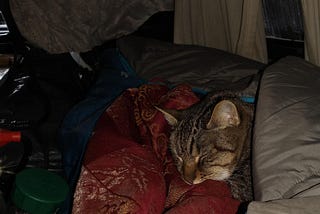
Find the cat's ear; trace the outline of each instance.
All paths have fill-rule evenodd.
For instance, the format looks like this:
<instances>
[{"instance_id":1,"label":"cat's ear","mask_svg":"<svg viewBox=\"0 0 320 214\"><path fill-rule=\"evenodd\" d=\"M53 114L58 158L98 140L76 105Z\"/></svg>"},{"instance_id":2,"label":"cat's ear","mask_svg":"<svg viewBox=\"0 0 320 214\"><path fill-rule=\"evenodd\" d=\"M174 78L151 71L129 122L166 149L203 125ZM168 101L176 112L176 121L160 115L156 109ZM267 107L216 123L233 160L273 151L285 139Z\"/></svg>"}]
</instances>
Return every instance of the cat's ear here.
<instances>
[{"instance_id":1,"label":"cat's ear","mask_svg":"<svg viewBox=\"0 0 320 214\"><path fill-rule=\"evenodd\" d=\"M240 119L237 108L235 104L228 100L223 100L216 104L216 105L213 111L210 119L208 123L207 124L207 129L218 128L223 129L227 127L231 127L238 126L240 123Z\"/></svg>"},{"instance_id":2,"label":"cat's ear","mask_svg":"<svg viewBox=\"0 0 320 214\"><path fill-rule=\"evenodd\" d=\"M156 106L154 106L155 108L161 112L162 112L162 113L167 121L171 126L175 126L178 122L179 121L181 116L181 112L177 110L171 109L162 109Z\"/></svg>"}]
</instances>

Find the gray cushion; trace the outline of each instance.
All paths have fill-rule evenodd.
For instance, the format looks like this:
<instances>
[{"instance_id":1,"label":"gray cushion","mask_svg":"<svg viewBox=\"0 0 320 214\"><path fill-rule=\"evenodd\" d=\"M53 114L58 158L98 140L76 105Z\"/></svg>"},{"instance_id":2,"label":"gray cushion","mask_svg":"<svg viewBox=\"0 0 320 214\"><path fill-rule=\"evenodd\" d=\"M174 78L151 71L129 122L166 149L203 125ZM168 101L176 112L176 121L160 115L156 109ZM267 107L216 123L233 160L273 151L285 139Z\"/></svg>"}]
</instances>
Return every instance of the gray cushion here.
<instances>
[{"instance_id":1,"label":"gray cushion","mask_svg":"<svg viewBox=\"0 0 320 214\"><path fill-rule=\"evenodd\" d=\"M300 58L294 57L286 57L266 69L262 77L261 82L256 110L256 115L253 140L253 177L255 200L264 201L286 198L293 198L320 195L320 68L313 65Z\"/></svg>"},{"instance_id":2,"label":"gray cushion","mask_svg":"<svg viewBox=\"0 0 320 214\"><path fill-rule=\"evenodd\" d=\"M192 86L206 90L237 89L241 89L246 88L253 78L265 65L261 63L230 53L221 50L193 45L179 45L148 38L144 38L135 36L128 36L118 40L117 44L121 52L138 74L140 76L148 80L156 77L167 81L172 84L187 83Z\"/></svg>"},{"instance_id":3,"label":"gray cushion","mask_svg":"<svg viewBox=\"0 0 320 214\"><path fill-rule=\"evenodd\" d=\"M246 214L318 214L320 210L320 196L315 196L313 197L298 198L292 199L287 199L277 200L269 202L257 202L255 201L250 203Z\"/></svg>"}]
</instances>

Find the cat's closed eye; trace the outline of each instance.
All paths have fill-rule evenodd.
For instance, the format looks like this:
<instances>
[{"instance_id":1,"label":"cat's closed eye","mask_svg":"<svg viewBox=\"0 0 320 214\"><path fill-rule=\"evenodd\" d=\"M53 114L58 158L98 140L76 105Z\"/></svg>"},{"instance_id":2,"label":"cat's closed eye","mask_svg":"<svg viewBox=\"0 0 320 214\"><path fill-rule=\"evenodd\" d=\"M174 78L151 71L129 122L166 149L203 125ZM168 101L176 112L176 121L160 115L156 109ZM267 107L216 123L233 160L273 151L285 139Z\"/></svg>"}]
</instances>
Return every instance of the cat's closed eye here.
<instances>
[{"instance_id":1,"label":"cat's closed eye","mask_svg":"<svg viewBox=\"0 0 320 214\"><path fill-rule=\"evenodd\" d=\"M208 162L208 158L205 156L201 156L199 159L199 163L198 161L199 167L200 167L204 165Z\"/></svg>"},{"instance_id":2,"label":"cat's closed eye","mask_svg":"<svg viewBox=\"0 0 320 214\"><path fill-rule=\"evenodd\" d=\"M176 156L177 160L182 163L183 161L183 160L180 156Z\"/></svg>"},{"instance_id":3,"label":"cat's closed eye","mask_svg":"<svg viewBox=\"0 0 320 214\"><path fill-rule=\"evenodd\" d=\"M251 196L250 187L251 183L250 176L250 170L235 170L238 169L249 169L250 141L249 135L252 116L252 110L249 106L245 105L239 100L234 98L229 99L220 99L216 100L209 97L211 99L205 99L200 103L182 111L157 109L162 112L172 129L170 136L170 148L174 161L182 179L189 184L198 184L206 180L225 180L230 183L232 192L235 198L245 201L250 200ZM238 176L242 178L237 180Z\"/></svg>"}]
</instances>

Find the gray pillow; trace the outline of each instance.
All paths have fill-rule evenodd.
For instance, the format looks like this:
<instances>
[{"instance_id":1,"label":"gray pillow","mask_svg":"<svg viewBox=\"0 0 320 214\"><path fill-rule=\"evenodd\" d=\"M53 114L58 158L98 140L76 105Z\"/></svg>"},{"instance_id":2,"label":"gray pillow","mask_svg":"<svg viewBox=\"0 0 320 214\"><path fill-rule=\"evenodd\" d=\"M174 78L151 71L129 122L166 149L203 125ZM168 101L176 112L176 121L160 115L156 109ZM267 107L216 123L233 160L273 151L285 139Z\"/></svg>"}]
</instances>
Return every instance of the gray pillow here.
<instances>
[{"instance_id":1,"label":"gray pillow","mask_svg":"<svg viewBox=\"0 0 320 214\"><path fill-rule=\"evenodd\" d=\"M286 199L278 200L267 202L259 202L255 201L250 203L246 214L318 214L320 209L320 196L315 196L313 197L298 198L292 199Z\"/></svg>"},{"instance_id":2,"label":"gray pillow","mask_svg":"<svg viewBox=\"0 0 320 214\"><path fill-rule=\"evenodd\" d=\"M259 90L253 139L253 177L255 200L264 201L320 195L320 68L315 66L300 58L294 57L286 57L267 68L262 76L261 83Z\"/></svg>"},{"instance_id":3,"label":"gray pillow","mask_svg":"<svg viewBox=\"0 0 320 214\"><path fill-rule=\"evenodd\" d=\"M204 90L239 89L247 87L254 77L265 65L259 62L255 61L230 53L216 49L193 45L179 45L148 38L133 36L128 36L122 38L117 41L117 45L121 52L138 74L140 76L148 80L155 78L159 78L172 84L187 83L193 86Z\"/></svg>"}]
</instances>

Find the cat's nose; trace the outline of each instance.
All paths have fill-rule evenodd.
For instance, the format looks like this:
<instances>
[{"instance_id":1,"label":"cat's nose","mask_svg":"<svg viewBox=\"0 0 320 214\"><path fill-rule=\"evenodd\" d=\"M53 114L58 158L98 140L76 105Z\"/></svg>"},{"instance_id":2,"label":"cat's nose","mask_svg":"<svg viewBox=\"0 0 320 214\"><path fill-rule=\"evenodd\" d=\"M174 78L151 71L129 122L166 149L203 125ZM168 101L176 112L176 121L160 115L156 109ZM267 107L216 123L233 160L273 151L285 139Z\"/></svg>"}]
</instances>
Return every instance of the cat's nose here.
<instances>
[{"instance_id":1,"label":"cat's nose","mask_svg":"<svg viewBox=\"0 0 320 214\"><path fill-rule=\"evenodd\" d=\"M193 162L190 162L186 163L183 167L183 179L189 184L193 184L196 177L196 170L197 164Z\"/></svg>"},{"instance_id":2,"label":"cat's nose","mask_svg":"<svg viewBox=\"0 0 320 214\"><path fill-rule=\"evenodd\" d=\"M188 176L184 175L183 178L183 180L187 183L191 185L193 184L194 178L193 176Z\"/></svg>"}]
</instances>

